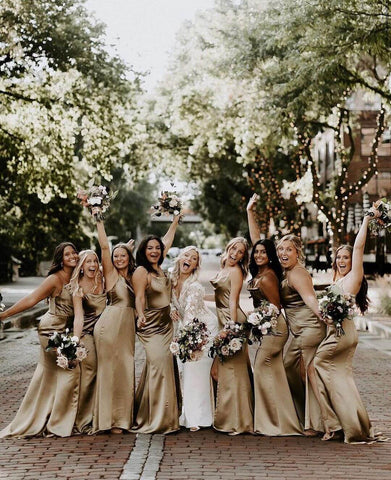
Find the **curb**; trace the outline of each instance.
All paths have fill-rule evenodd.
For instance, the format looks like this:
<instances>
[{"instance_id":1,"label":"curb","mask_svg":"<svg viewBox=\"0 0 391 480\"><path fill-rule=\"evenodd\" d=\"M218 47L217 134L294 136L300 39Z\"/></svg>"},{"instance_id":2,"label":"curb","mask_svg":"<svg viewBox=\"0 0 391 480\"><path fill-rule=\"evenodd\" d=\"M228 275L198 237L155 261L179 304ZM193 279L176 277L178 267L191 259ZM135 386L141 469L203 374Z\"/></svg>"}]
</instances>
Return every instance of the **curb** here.
<instances>
[{"instance_id":1,"label":"curb","mask_svg":"<svg viewBox=\"0 0 391 480\"><path fill-rule=\"evenodd\" d=\"M29 328L36 325L40 316L41 316L48 311L48 305L36 305L36 306L21 314L14 315L4 320L3 325L5 330L12 328L21 329Z\"/></svg>"},{"instance_id":2,"label":"curb","mask_svg":"<svg viewBox=\"0 0 391 480\"><path fill-rule=\"evenodd\" d=\"M355 325L357 329L362 331L366 331L374 335L379 336L382 338L391 338L391 326L386 325L381 322L376 320L376 317L372 318L371 317L361 316L358 315L353 318Z\"/></svg>"}]
</instances>

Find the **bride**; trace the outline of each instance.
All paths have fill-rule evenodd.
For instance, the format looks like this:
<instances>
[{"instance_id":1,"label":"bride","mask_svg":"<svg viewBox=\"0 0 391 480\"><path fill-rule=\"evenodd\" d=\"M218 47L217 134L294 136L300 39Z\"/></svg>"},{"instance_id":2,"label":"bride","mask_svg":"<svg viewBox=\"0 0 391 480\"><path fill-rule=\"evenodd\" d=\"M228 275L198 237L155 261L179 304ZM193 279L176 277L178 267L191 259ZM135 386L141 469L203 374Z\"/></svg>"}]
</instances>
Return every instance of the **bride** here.
<instances>
[{"instance_id":1,"label":"bride","mask_svg":"<svg viewBox=\"0 0 391 480\"><path fill-rule=\"evenodd\" d=\"M204 302L204 289L198 279L198 275L202 258L197 248L193 246L185 247L176 259L174 268L171 275L172 287L172 319L178 322L179 328L195 319L205 322L210 333L210 340L218 333L216 316L207 308ZM201 427L211 426L213 421L210 372L213 359L208 357L208 346L200 360L183 363L178 360L183 373L183 403L182 414L180 418L180 424L188 428L192 431L197 431Z\"/></svg>"}]
</instances>

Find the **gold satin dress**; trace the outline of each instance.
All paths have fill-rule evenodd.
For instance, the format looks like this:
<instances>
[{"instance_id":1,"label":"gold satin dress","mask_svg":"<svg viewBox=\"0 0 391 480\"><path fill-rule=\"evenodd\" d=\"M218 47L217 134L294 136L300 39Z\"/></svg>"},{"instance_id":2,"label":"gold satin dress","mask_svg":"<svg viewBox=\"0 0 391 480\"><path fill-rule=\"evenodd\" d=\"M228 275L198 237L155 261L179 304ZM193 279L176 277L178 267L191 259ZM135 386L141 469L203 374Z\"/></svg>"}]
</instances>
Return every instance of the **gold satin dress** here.
<instances>
[{"instance_id":1,"label":"gold satin dress","mask_svg":"<svg viewBox=\"0 0 391 480\"><path fill-rule=\"evenodd\" d=\"M289 387L283 362L283 349L288 338L289 333L286 320L281 312L277 320L277 335L265 335L256 353L253 372L254 378L254 432L269 436L276 436L299 435L303 434L296 412ZM255 281L250 280L247 288L253 300L254 308L258 307L262 301L267 299Z\"/></svg>"},{"instance_id":2,"label":"gold satin dress","mask_svg":"<svg viewBox=\"0 0 391 480\"><path fill-rule=\"evenodd\" d=\"M304 302L297 291L290 286L286 278L284 278L281 285L281 301L285 311L289 327L292 334L292 339L285 354L284 363L288 381L298 417L304 429L312 429L320 432L324 431L323 421L320 408L313 391L310 385L307 373L308 366L314 357L317 349L319 345L326 335L326 325L320 321L312 311Z\"/></svg>"},{"instance_id":3,"label":"gold satin dress","mask_svg":"<svg viewBox=\"0 0 391 480\"><path fill-rule=\"evenodd\" d=\"M137 331L138 336L144 347L146 356L146 360L136 393L136 411L134 431L141 433L158 433L165 434L179 430L180 394L179 378L176 361L169 349L173 336L173 326L170 314L170 304L171 284L169 279L164 276L158 277L148 274L149 284L145 292L146 300L145 316L146 322L145 326Z\"/></svg>"},{"instance_id":4,"label":"gold satin dress","mask_svg":"<svg viewBox=\"0 0 391 480\"><path fill-rule=\"evenodd\" d=\"M218 379L216 392L214 418L213 427L217 430L224 432L236 434L248 432L253 432L253 399L252 376L251 366L248 354L248 346L246 341L242 350L221 362L218 358ZM219 329L222 329L224 325L230 318L229 298L231 289L231 283L229 275L223 277L218 276L210 281L215 290L215 298ZM237 323L243 323L247 320L243 311L239 307L237 311Z\"/></svg>"},{"instance_id":5,"label":"gold satin dress","mask_svg":"<svg viewBox=\"0 0 391 480\"><path fill-rule=\"evenodd\" d=\"M85 433L91 430L93 415L93 404L95 392L97 361L93 332L95 325L106 306L107 293L97 294L85 294L82 299L82 303L84 315L84 322L81 341L86 347L88 352L87 356L80 364L80 380L78 409L75 424L75 430L80 433Z\"/></svg>"},{"instance_id":6,"label":"gold satin dress","mask_svg":"<svg viewBox=\"0 0 391 480\"><path fill-rule=\"evenodd\" d=\"M49 310L42 318L38 326L38 333L40 344L40 357L35 371L21 405L13 421L4 429L0 433L0 437L28 437L38 435L56 435L62 437L71 436L76 416L79 393L79 380L80 372L78 364L75 369L65 370L56 365L57 354L53 351L47 352L48 337L54 332L64 333L66 328L72 329L73 323L73 304L70 284L64 286L62 290L58 296L49 298Z\"/></svg>"},{"instance_id":7,"label":"gold satin dress","mask_svg":"<svg viewBox=\"0 0 391 480\"><path fill-rule=\"evenodd\" d=\"M331 432L343 429L345 443L359 443L374 440L374 435L368 415L361 399L354 380L352 361L358 342L358 335L353 320L345 319L342 326L345 334L337 337L334 325L328 325L326 337L319 346L314 359L314 364L318 386L321 398L321 406L325 424ZM339 293L343 293L343 282L339 281L334 287Z\"/></svg>"},{"instance_id":8,"label":"gold satin dress","mask_svg":"<svg viewBox=\"0 0 391 480\"><path fill-rule=\"evenodd\" d=\"M97 358L96 391L95 395L93 421L93 432L109 430L113 428L120 428L124 430L130 430L133 424L135 377L134 357L135 347L135 299L133 290L124 277L119 274L117 281L111 290L107 292L108 304L101 315L94 328L94 336Z\"/></svg>"}]
</instances>

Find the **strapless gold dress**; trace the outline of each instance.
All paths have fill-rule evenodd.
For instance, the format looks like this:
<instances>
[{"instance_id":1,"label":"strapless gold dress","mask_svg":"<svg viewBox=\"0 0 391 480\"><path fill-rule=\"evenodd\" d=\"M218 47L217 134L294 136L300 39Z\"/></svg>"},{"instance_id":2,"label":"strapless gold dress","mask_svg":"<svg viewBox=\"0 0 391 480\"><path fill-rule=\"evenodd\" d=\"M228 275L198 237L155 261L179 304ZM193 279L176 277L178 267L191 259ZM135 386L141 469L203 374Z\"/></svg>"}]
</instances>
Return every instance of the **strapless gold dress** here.
<instances>
[{"instance_id":1,"label":"strapless gold dress","mask_svg":"<svg viewBox=\"0 0 391 480\"><path fill-rule=\"evenodd\" d=\"M85 433L90 431L92 426L93 412L93 404L95 393L97 362L95 344L93 334L94 327L105 307L107 298L106 293L100 294L87 294L83 296L82 301L84 316L84 322L81 341L87 349L88 353L87 357L80 363L80 380L78 409L75 424L75 430L80 433Z\"/></svg>"},{"instance_id":2,"label":"strapless gold dress","mask_svg":"<svg viewBox=\"0 0 391 480\"><path fill-rule=\"evenodd\" d=\"M24 437L53 434L62 437L70 436L75 422L79 393L79 382L80 372L79 365L70 370L65 370L57 366L55 351L45 352L49 335L56 331L64 334L66 328L72 329L73 323L73 304L70 285L65 285L58 296L49 298L49 310L42 318L38 326L38 333L40 344L40 355L38 364L21 405L13 421L4 429L0 433L0 437Z\"/></svg>"},{"instance_id":3,"label":"strapless gold dress","mask_svg":"<svg viewBox=\"0 0 391 480\"><path fill-rule=\"evenodd\" d=\"M290 287L286 278L282 280L281 289L281 301L285 311L290 330L292 334L292 339L287 349L284 359L284 364L286 371L288 381L298 417L304 429L312 429L320 432L324 431L323 421L320 408L309 382L307 371L309 365L312 360L319 345L326 335L326 327L304 302L296 290ZM301 378L305 376L305 381Z\"/></svg>"},{"instance_id":4,"label":"strapless gold dress","mask_svg":"<svg viewBox=\"0 0 391 480\"><path fill-rule=\"evenodd\" d=\"M277 320L277 335L268 335L263 337L262 342L257 350L254 365L254 432L265 435L270 436L299 435L303 433L297 416L289 387L283 362L283 349L287 341L289 332L285 318L281 313ZM254 308L258 307L262 300L267 300L265 296L254 281L250 281L247 288L253 299Z\"/></svg>"},{"instance_id":5,"label":"strapless gold dress","mask_svg":"<svg viewBox=\"0 0 391 480\"><path fill-rule=\"evenodd\" d=\"M93 427L92 432L108 430L112 428L119 428L129 431L133 423L135 378L134 362L135 340L135 299L132 287L128 284L123 276L119 275L116 283L111 290L107 292L108 304L101 315L94 328L94 336L97 358L96 391L94 404Z\"/></svg>"},{"instance_id":6,"label":"strapless gold dress","mask_svg":"<svg viewBox=\"0 0 391 480\"><path fill-rule=\"evenodd\" d=\"M253 399L252 376L251 364L249 359L247 342L245 342L242 350L231 357L227 357L222 363L218 358L218 379L216 393L214 417L213 425L215 429L224 432L237 434L247 432L253 432ZM220 330L224 325L230 318L229 299L231 287L231 283L229 275L224 277L218 276L210 281L215 290L216 309ZM243 323L247 320L243 311L238 307L237 314L237 323Z\"/></svg>"},{"instance_id":7,"label":"strapless gold dress","mask_svg":"<svg viewBox=\"0 0 391 480\"><path fill-rule=\"evenodd\" d=\"M321 406L325 424L331 432L343 429L345 443L360 443L374 440L374 435L368 415L356 386L354 379L352 363L354 354L358 343L358 335L353 320L345 319L343 323L344 335L337 337L334 325L328 325L326 336L319 346L314 359L314 364L318 386L321 398ZM339 282L334 288L343 293L343 283Z\"/></svg>"},{"instance_id":8,"label":"strapless gold dress","mask_svg":"<svg viewBox=\"0 0 391 480\"><path fill-rule=\"evenodd\" d=\"M144 327L138 330L137 334L145 349L146 359L144 367L136 393L135 425L132 430L141 433L158 433L165 434L179 430L180 394L180 389L177 363L169 349L173 336L173 326L170 314L170 299L171 287L170 280L165 277L158 277L148 274L150 283L146 291L146 306L145 313L146 323Z\"/></svg>"}]
</instances>

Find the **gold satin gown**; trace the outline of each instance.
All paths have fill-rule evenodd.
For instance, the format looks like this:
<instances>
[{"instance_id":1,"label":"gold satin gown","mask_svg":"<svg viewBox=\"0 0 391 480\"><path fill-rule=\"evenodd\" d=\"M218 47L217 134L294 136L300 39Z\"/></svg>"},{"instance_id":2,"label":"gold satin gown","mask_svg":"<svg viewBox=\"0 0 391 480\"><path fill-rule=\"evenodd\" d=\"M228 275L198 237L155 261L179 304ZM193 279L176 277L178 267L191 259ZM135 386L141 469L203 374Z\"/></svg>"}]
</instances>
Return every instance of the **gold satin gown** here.
<instances>
[{"instance_id":1,"label":"gold satin gown","mask_svg":"<svg viewBox=\"0 0 391 480\"><path fill-rule=\"evenodd\" d=\"M95 325L106 306L107 293L97 294L91 294L83 295L82 302L84 314L84 322L81 341L86 347L88 352L87 356L80 364L80 378L79 397L77 414L75 424L75 430L80 433L84 433L89 432L92 426L93 412L93 404L95 391L97 364L96 352L93 332Z\"/></svg>"},{"instance_id":2,"label":"gold satin gown","mask_svg":"<svg viewBox=\"0 0 391 480\"><path fill-rule=\"evenodd\" d=\"M304 429L311 429L322 432L324 431L323 421L320 408L313 391L310 385L307 373L308 366L314 357L317 349L319 345L326 335L326 325L320 321L312 311L304 302L296 290L289 286L287 279L284 278L281 285L281 301L285 311L289 327L292 334L292 339L285 354L284 363L288 381L298 417ZM294 268L302 268L304 267L298 266Z\"/></svg>"},{"instance_id":3,"label":"gold satin gown","mask_svg":"<svg viewBox=\"0 0 391 480\"><path fill-rule=\"evenodd\" d=\"M224 432L236 434L248 432L253 432L253 403L252 372L248 352L247 342L245 342L242 350L221 362L218 358L218 377L215 406L213 427L217 430ZM229 299L231 287L231 283L229 275L223 277L219 276L211 280L215 293L216 308L219 326L221 330L224 325L230 318ZM238 307L237 314L237 323L243 323L247 320L243 311Z\"/></svg>"},{"instance_id":4,"label":"gold satin gown","mask_svg":"<svg viewBox=\"0 0 391 480\"><path fill-rule=\"evenodd\" d=\"M354 380L352 361L358 342L358 335L353 320L345 319L343 323L344 335L337 337L334 325L328 325L326 337L319 346L314 359L314 365L316 373L316 378L321 397L321 406L325 424L331 432L343 429L345 443L354 443L374 440L373 430L366 410L361 399ZM343 293L343 282L340 281L333 287Z\"/></svg>"},{"instance_id":5,"label":"gold satin gown","mask_svg":"<svg viewBox=\"0 0 391 480\"><path fill-rule=\"evenodd\" d=\"M123 276L119 275L117 281L113 288L107 292L108 304L101 315L94 328L94 339L96 348L97 360L96 388L93 419L93 432L109 430L113 428L120 428L124 430L130 430L133 424L135 377L134 357L135 345L135 325L134 292Z\"/></svg>"},{"instance_id":6,"label":"gold satin gown","mask_svg":"<svg viewBox=\"0 0 391 480\"><path fill-rule=\"evenodd\" d=\"M137 335L145 348L146 360L136 393L136 411L134 431L141 433L158 433L165 434L179 430L180 394L180 387L176 361L169 349L173 336L173 326L170 314L170 304L171 282L166 276L158 277L148 274L150 283L146 290L146 305L145 314L146 322L145 327L138 329Z\"/></svg>"},{"instance_id":7,"label":"gold satin gown","mask_svg":"<svg viewBox=\"0 0 391 480\"><path fill-rule=\"evenodd\" d=\"M289 387L283 362L283 349L289 334L286 321L281 312L277 320L277 335L265 335L256 353L253 372L254 378L254 432L269 436L276 436L299 435L303 434L296 412ZM254 308L258 307L262 300L268 300L254 281L250 280L247 288L253 300Z\"/></svg>"},{"instance_id":8,"label":"gold satin gown","mask_svg":"<svg viewBox=\"0 0 391 480\"><path fill-rule=\"evenodd\" d=\"M65 370L56 365L57 356L55 351L45 352L48 342L48 337L55 331L64 333L66 328L72 329L73 323L73 304L71 291L69 283L62 290L58 296L49 298L49 310L42 318L38 326L38 333L40 344L40 357L35 371L21 405L13 421L4 429L0 433L0 437L28 437L38 435L46 435L50 434L65 437L70 436L75 422L79 392L79 378L80 374L79 365L70 370Z\"/></svg>"}]
</instances>

